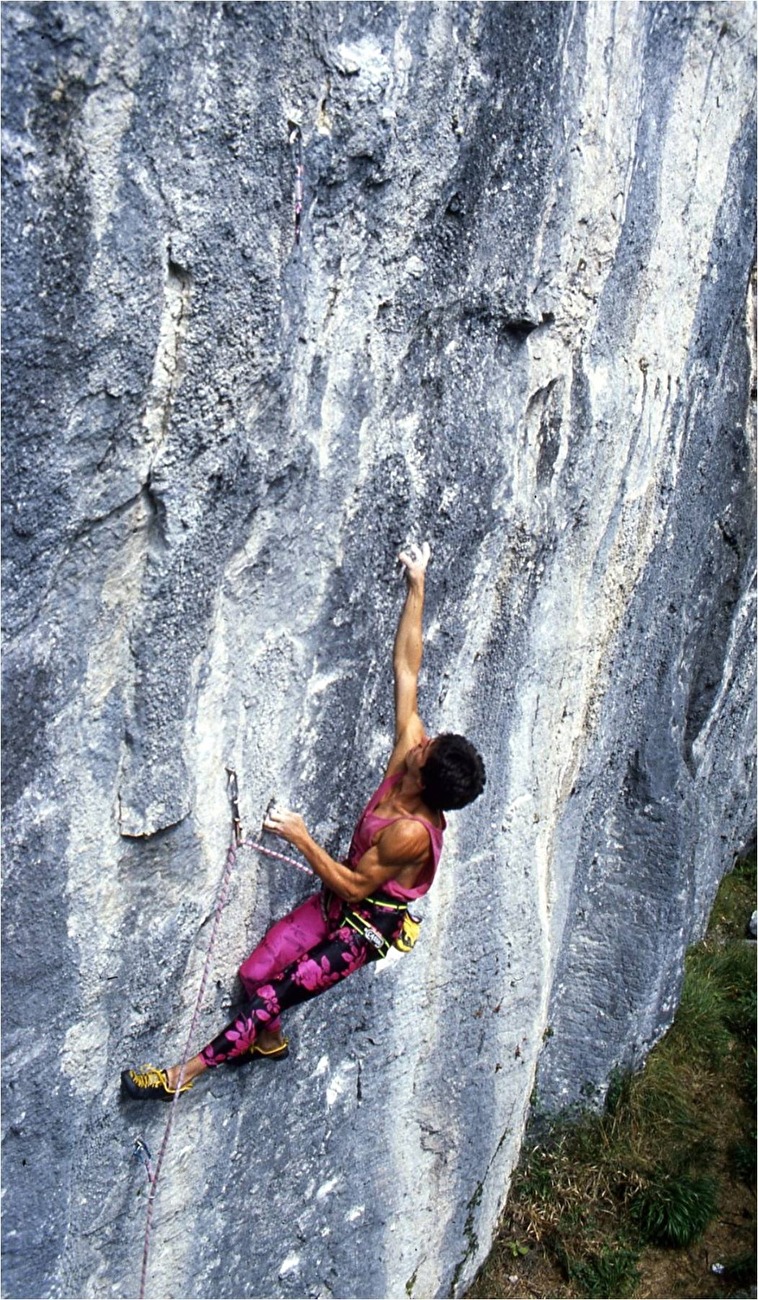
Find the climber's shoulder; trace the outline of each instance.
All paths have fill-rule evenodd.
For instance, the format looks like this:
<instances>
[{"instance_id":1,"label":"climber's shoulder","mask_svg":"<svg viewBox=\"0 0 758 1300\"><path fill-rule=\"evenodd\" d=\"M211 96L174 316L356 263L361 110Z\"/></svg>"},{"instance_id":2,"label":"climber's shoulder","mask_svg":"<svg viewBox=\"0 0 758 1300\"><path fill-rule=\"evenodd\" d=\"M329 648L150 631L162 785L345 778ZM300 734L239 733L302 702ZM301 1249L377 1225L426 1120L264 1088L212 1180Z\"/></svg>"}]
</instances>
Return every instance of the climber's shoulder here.
<instances>
[{"instance_id":1,"label":"climber's shoulder","mask_svg":"<svg viewBox=\"0 0 758 1300\"><path fill-rule=\"evenodd\" d=\"M407 720L405 726L398 736L388 765L385 774L385 779L399 772L404 766L406 757L411 750L427 737L427 731L418 714L414 711Z\"/></svg>"}]
</instances>

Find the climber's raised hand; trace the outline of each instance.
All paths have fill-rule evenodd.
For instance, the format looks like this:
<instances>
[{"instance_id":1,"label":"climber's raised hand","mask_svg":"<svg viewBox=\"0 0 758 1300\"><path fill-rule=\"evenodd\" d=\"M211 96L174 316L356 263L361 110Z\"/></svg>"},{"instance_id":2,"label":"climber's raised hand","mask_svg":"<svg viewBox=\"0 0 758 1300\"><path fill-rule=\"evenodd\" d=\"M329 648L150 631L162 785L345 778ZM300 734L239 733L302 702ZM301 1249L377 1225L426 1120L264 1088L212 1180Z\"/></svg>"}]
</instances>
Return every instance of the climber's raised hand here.
<instances>
[{"instance_id":1,"label":"climber's raised hand","mask_svg":"<svg viewBox=\"0 0 758 1300\"><path fill-rule=\"evenodd\" d=\"M410 582L424 575L431 555L431 551L429 543L425 541L421 546L410 545L398 554L398 560L404 565L406 577Z\"/></svg>"}]
</instances>

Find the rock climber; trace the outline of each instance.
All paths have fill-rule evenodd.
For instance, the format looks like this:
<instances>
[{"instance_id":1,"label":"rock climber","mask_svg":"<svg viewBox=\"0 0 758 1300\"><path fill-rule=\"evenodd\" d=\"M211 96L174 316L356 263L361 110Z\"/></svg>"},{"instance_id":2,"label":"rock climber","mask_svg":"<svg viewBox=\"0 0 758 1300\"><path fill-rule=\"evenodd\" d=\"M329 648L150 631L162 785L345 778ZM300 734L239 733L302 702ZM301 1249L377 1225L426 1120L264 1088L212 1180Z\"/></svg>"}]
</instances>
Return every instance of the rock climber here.
<instances>
[{"instance_id":1,"label":"rock climber","mask_svg":"<svg viewBox=\"0 0 758 1300\"><path fill-rule=\"evenodd\" d=\"M385 776L364 810L355 829L346 862L338 862L313 840L298 813L275 809L268 811L263 827L296 847L322 882L322 888L273 926L238 971L246 1001L237 1017L185 1065L123 1071L122 1090L131 1098L169 1100L190 1088L198 1075L223 1063L254 1058L280 1059L288 1055L288 1041L281 1035L281 1012L313 997L387 953L390 943L406 948L408 904L426 894L433 881L442 849L446 810L461 808L478 797L485 785L484 761L466 738L449 732L429 738L417 710L417 681L422 658L422 627L425 575L431 548L427 543L400 553L408 587L394 642L395 744Z\"/></svg>"}]
</instances>

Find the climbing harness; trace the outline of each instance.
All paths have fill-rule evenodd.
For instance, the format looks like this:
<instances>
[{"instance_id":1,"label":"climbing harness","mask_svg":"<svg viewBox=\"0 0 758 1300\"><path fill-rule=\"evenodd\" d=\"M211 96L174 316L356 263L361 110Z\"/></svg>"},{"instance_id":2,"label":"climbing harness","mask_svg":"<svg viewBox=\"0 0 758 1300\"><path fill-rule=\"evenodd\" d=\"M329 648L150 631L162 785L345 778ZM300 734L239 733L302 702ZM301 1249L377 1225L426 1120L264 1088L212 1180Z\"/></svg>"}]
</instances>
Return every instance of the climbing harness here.
<instances>
[{"instance_id":1,"label":"climbing harness","mask_svg":"<svg viewBox=\"0 0 758 1300\"><path fill-rule=\"evenodd\" d=\"M348 910L344 916L343 922L364 938L378 953L380 957L386 956L389 949L389 941L371 925L369 921L359 913Z\"/></svg>"},{"instance_id":2,"label":"climbing harness","mask_svg":"<svg viewBox=\"0 0 758 1300\"><path fill-rule=\"evenodd\" d=\"M294 198L294 219L295 245L298 246L300 242L302 213L303 209L303 176L302 133L299 124L291 120L287 123L289 127L289 144L293 150L295 167Z\"/></svg>"},{"instance_id":3,"label":"climbing harness","mask_svg":"<svg viewBox=\"0 0 758 1300\"><path fill-rule=\"evenodd\" d=\"M344 922L361 935L376 949L380 957L385 957L391 945L402 952L409 952L413 947L420 933L421 920L410 913L407 903L392 902L386 897L368 896L360 905L374 913L370 918L355 909L347 909L344 914ZM398 931L398 923L402 914L402 926ZM388 933L381 932L386 928Z\"/></svg>"}]
</instances>

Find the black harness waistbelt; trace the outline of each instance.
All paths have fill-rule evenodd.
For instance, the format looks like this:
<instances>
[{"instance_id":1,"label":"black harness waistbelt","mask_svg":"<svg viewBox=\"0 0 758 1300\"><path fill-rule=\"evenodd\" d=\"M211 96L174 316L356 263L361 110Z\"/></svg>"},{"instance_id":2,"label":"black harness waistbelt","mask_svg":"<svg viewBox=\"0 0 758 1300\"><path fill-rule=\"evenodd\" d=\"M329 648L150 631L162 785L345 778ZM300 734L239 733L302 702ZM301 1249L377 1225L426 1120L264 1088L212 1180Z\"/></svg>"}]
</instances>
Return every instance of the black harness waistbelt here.
<instances>
[{"instance_id":1,"label":"black harness waistbelt","mask_svg":"<svg viewBox=\"0 0 758 1300\"><path fill-rule=\"evenodd\" d=\"M342 901L338 915L334 906L339 900L333 891L324 888L322 895L323 915L337 925L348 925L359 934L374 948L377 958L385 957L392 945L403 951L410 951L418 936L420 922L408 913L408 902L400 902L380 890L351 907Z\"/></svg>"}]
</instances>

